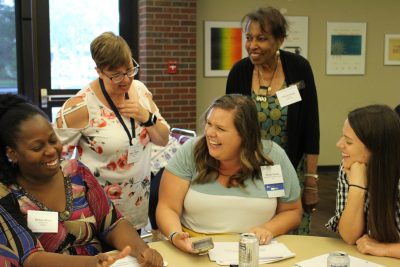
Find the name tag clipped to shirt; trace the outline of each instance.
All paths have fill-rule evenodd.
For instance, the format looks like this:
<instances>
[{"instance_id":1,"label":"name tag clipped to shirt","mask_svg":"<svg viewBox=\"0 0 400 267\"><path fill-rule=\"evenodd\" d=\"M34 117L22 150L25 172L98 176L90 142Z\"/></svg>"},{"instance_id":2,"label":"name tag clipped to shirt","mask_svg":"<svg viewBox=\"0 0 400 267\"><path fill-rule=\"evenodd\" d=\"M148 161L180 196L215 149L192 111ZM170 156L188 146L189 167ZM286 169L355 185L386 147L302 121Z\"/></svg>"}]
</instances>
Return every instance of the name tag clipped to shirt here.
<instances>
[{"instance_id":1,"label":"name tag clipped to shirt","mask_svg":"<svg viewBox=\"0 0 400 267\"><path fill-rule=\"evenodd\" d=\"M58 212L50 211L46 211L28 210L27 215L28 228L34 233L57 233L58 231Z\"/></svg>"},{"instance_id":2,"label":"name tag clipped to shirt","mask_svg":"<svg viewBox=\"0 0 400 267\"><path fill-rule=\"evenodd\" d=\"M284 89L277 91L276 94L279 101L279 103L282 108L291 104L298 102L302 100L297 86L296 84L294 85L292 85Z\"/></svg>"},{"instance_id":3,"label":"name tag clipped to shirt","mask_svg":"<svg viewBox=\"0 0 400 267\"><path fill-rule=\"evenodd\" d=\"M138 142L136 138L135 138L132 145L129 145L128 150L128 154L127 163L129 164L138 162L140 160L142 152L143 152L143 145Z\"/></svg>"},{"instance_id":4,"label":"name tag clipped to shirt","mask_svg":"<svg viewBox=\"0 0 400 267\"><path fill-rule=\"evenodd\" d=\"M268 197L273 198L277 197L281 197L285 195L283 177L281 167L279 164L275 164L277 165L261 166L261 168L262 176L264 184L265 189L267 193Z\"/></svg>"}]
</instances>

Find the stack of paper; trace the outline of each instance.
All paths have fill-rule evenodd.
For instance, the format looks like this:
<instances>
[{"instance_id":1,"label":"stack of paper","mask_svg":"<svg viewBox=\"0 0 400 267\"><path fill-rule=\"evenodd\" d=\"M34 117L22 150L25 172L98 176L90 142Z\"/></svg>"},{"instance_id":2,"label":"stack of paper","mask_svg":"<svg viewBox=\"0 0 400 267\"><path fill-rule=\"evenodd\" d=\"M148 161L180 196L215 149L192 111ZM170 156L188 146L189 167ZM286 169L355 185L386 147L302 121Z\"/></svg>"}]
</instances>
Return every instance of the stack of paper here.
<instances>
[{"instance_id":1,"label":"stack of paper","mask_svg":"<svg viewBox=\"0 0 400 267\"><path fill-rule=\"evenodd\" d=\"M306 260L300 262L295 264L295 266L300 267L309 267L322 266L326 266L327 264L327 260L328 254L324 254L320 256L319 256ZM383 267L385 266L381 265L364 260L356 257L350 256L350 266L353 267Z\"/></svg>"},{"instance_id":2,"label":"stack of paper","mask_svg":"<svg viewBox=\"0 0 400 267\"><path fill-rule=\"evenodd\" d=\"M214 248L209 251L209 256L210 260L215 262L220 265L231 265L238 264L239 254L239 246L238 242L214 242ZM259 264L269 263L293 257L296 255L288 249L284 244L274 241L271 244L259 246Z\"/></svg>"}]
</instances>

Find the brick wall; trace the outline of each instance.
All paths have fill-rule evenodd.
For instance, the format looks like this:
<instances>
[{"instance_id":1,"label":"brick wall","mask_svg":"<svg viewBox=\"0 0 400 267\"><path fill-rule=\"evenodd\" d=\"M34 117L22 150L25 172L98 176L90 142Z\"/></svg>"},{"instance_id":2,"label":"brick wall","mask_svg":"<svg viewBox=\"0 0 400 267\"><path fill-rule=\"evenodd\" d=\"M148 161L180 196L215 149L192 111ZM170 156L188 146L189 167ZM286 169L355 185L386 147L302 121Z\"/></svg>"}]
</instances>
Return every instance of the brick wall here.
<instances>
[{"instance_id":1,"label":"brick wall","mask_svg":"<svg viewBox=\"0 0 400 267\"><path fill-rule=\"evenodd\" d=\"M138 10L139 22L139 58L141 67L140 74L140 80L145 83L149 90L153 93L153 97L163 116L173 128L174 127L196 130L196 0L139 0ZM167 72L169 61L176 61L177 65L177 74L171 74Z\"/></svg>"}]
</instances>

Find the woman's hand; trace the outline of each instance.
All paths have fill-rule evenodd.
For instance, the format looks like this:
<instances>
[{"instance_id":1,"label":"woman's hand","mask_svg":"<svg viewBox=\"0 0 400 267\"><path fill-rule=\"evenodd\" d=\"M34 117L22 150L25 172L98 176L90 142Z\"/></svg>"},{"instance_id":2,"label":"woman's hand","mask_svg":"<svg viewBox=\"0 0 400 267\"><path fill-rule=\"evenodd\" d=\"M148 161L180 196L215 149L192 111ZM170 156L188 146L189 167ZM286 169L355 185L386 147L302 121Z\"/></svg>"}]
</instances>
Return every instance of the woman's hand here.
<instances>
[{"instance_id":1,"label":"woman's hand","mask_svg":"<svg viewBox=\"0 0 400 267\"><path fill-rule=\"evenodd\" d=\"M250 229L250 232L256 234L257 237L259 241L259 244L262 245L268 244L272 239L274 237L272 233L273 232L271 232L265 228L260 226L257 226Z\"/></svg>"},{"instance_id":2,"label":"woman's hand","mask_svg":"<svg viewBox=\"0 0 400 267\"><path fill-rule=\"evenodd\" d=\"M125 99L124 103L118 105L117 107L122 116L132 118L139 123L143 123L147 121L149 118L149 111L144 108L139 102L138 100Z\"/></svg>"},{"instance_id":3,"label":"woman's hand","mask_svg":"<svg viewBox=\"0 0 400 267\"><path fill-rule=\"evenodd\" d=\"M192 242L190 238L189 239L189 234L185 232L178 232L172 236L171 243L176 247L185 252L192 253L193 253L192 244Z\"/></svg>"},{"instance_id":4,"label":"woman's hand","mask_svg":"<svg viewBox=\"0 0 400 267\"><path fill-rule=\"evenodd\" d=\"M350 169L345 169L345 172L347 176L348 183L360 186L364 188L367 188L368 184L367 179L367 165L364 163L354 162L350 167Z\"/></svg>"},{"instance_id":5,"label":"woman's hand","mask_svg":"<svg viewBox=\"0 0 400 267\"><path fill-rule=\"evenodd\" d=\"M137 259L140 264L140 266L145 267L162 267L163 265L163 259L161 255L155 250L151 248L145 248L147 249L143 250L139 257Z\"/></svg>"},{"instance_id":6,"label":"woman's hand","mask_svg":"<svg viewBox=\"0 0 400 267\"><path fill-rule=\"evenodd\" d=\"M104 253L100 253L96 256L97 258L97 262L96 267L106 267L110 266L114 263L119 259L123 258L129 254L131 252L131 248L128 246L121 251L121 252L109 254Z\"/></svg>"},{"instance_id":7,"label":"woman's hand","mask_svg":"<svg viewBox=\"0 0 400 267\"><path fill-rule=\"evenodd\" d=\"M364 254L368 254L376 256L386 256L386 253L387 249L384 243L379 243L379 242L370 237L366 234L359 238L356 242L356 243L358 251Z\"/></svg>"}]
</instances>

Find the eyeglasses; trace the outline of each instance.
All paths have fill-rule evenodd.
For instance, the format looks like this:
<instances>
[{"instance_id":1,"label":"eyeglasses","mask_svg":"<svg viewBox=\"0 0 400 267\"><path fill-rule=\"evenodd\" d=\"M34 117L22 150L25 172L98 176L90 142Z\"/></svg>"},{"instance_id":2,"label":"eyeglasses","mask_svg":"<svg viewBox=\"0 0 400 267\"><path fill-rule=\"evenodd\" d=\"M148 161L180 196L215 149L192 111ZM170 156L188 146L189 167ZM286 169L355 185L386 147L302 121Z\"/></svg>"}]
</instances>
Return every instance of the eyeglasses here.
<instances>
[{"instance_id":1,"label":"eyeglasses","mask_svg":"<svg viewBox=\"0 0 400 267\"><path fill-rule=\"evenodd\" d=\"M115 83L119 83L123 81L126 75L128 78L132 78L138 74L140 67L140 65L135 61L133 57L132 58L133 63L137 66L135 66L124 73L119 73L110 77L104 71L103 74L113 82Z\"/></svg>"}]
</instances>

